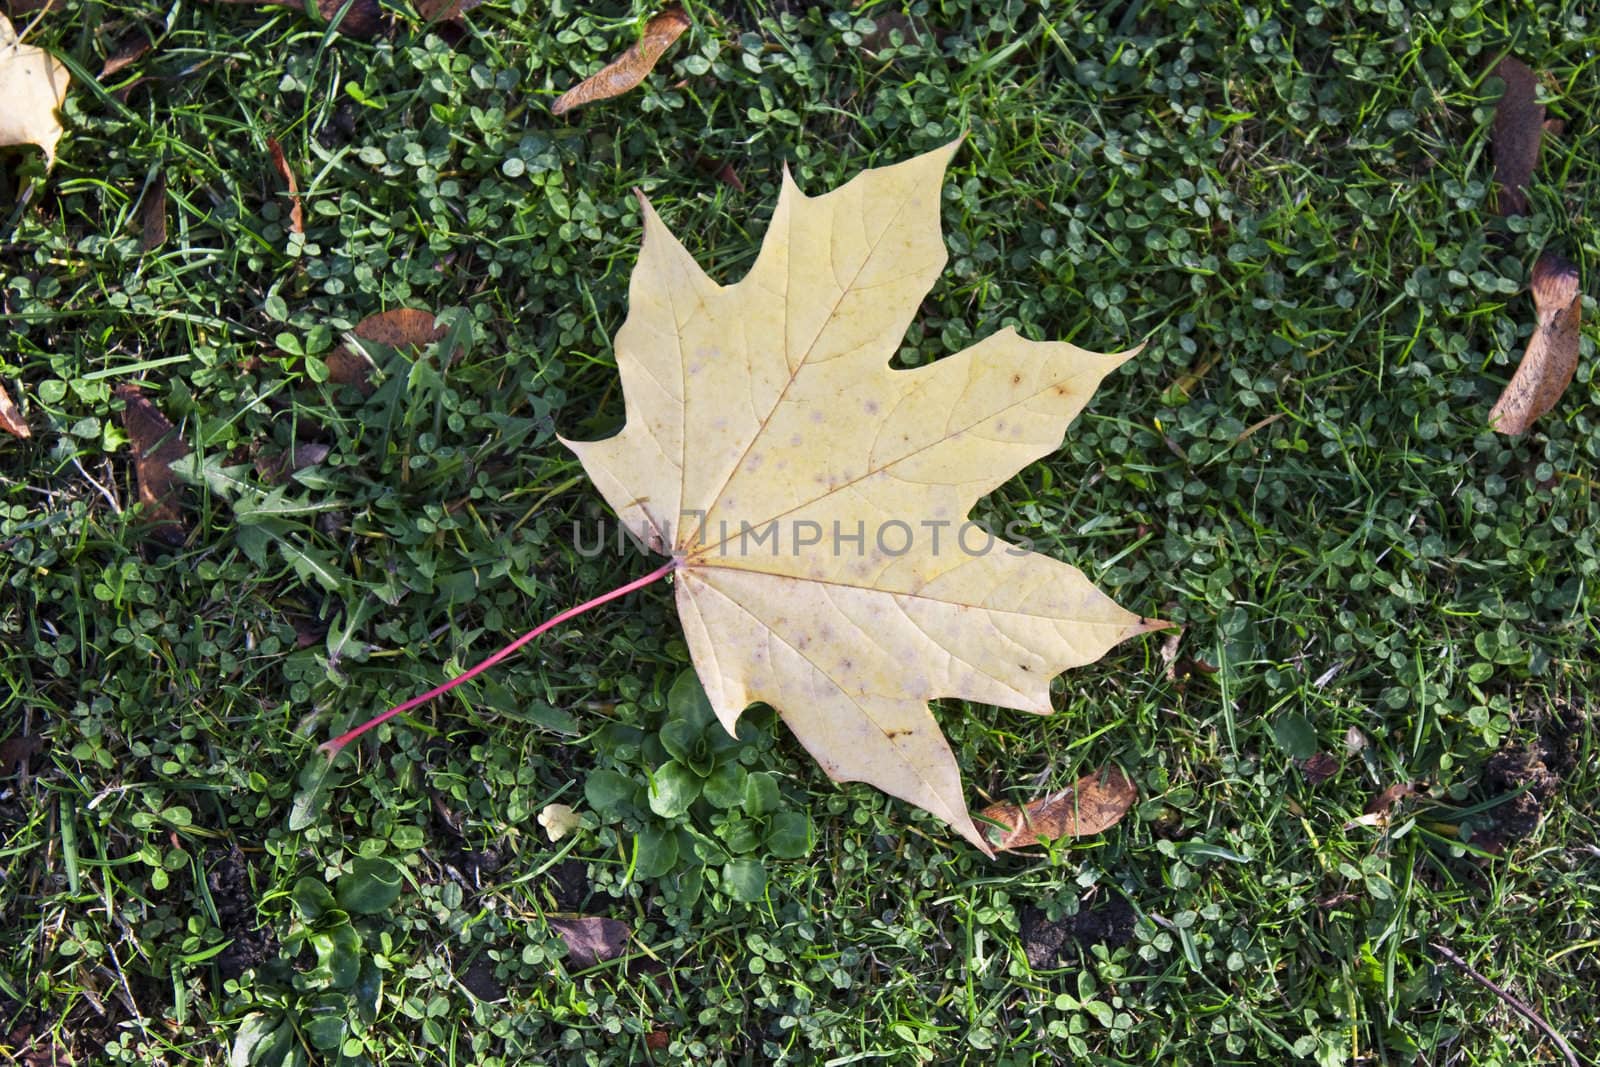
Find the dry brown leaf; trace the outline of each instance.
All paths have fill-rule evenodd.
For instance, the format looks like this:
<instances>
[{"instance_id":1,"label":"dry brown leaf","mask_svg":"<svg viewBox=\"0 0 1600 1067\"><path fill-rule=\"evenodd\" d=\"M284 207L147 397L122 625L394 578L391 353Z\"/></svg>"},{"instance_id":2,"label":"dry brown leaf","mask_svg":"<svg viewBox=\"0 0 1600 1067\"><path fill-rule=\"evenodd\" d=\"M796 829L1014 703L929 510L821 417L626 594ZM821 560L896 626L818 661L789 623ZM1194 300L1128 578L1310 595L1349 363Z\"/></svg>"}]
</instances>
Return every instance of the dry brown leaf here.
<instances>
[{"instance_id":1,"label":"dry brown leaf","mask_svg":"<svg viewBox=\"0 0 1600 1067\"><path fill-rule=\"evenodd\" d=\"M1317 785L1331 777L1339 770L1340 764L1339 760L1326 751L1319 751L1302 761L1297 762L1302 775L1310 785Z\"/></svg>"},{"instance_id":2,"label":"dry brown leaf","mask_svg":"<svg viewBox=\"0 0 1600 1067\"><path fill-rule=\"evenodd\" d=\"M625 950L630 934L629 926L615 919L590 916L572 917L549 917L547 921L552 929L561 936L567 947L569 966L574 969L585 969L620 956Z\"/></svg>"},{"instance_id":3,"label":"dry brown leaf","mask_svg":"<svg viewBox=\"0 0 1600 1067\"><path fill-rule=\"evenodd\" d=\"M31 429L21 415L4 385L0 382L0 427L19 438L31 438Z\"/></svg>"},{"instance_id":4,"label":"dry brown leaf","mask_svg":"<svg viewBox=\"0 0 1600 1067\"><path fill-rule=\"evenodd\" d=\"M808 198L787 175L758 257L740 282L720 286L705 274L645 201L643 246L630 282L628 316L614 343L627 416L623 430L605 441L567 443L631 534L652 551L672 556L678 612L693 662L715 714L731 733L747 705L766 702L834 780L868 782L943 819L981 850L989 847L968 813L958 765L928 705L942 696L1048 714L1054 675L1098 659L1117 643L1167 625L1125 611L1074 568L967 522L978 501L1028 464L1051 454L1104 377L1138 351L1105 355L1000 329L961 352L909 370L890 364L948 257L939 221L944 171L958 141L894 166L869 169L830 193Z\"/></svg>"},{"instance_id":5,"label":"dry brown leaf","mask_svg":"<svg viewBox=\"0 0 1600 1067\"><path fill-rule=\"evenodd\" d=\"M141 209L142 235L141 248L147 252L157 249L165 243L167 238L167 185L164 171L158 171L146 192Z\"/></svg>"},{"instance_id":6,"label":"dry brown leaf","mask_svg":"<svg viewBox=\"0 0 1600 1067\"><path fill-rule=\"evenodd\" d=\"M293 472L321 463L326 459L331 450L328 445L317 443L307 443L294 446L292 450L274 455L258 455L253 462L259 478L270 484L280 484L287 481Z\"/></svg>"},{"instance_id":7,"label":"dry brown leaf","mask_svg":"<svg viewBox=\"0 0 1600 1067\"><path fill-rule=\"evenodd\" d=\"M671 1044L671 1033L665 1029L657 1028L648 1032L645 1036L645 1046L653 1051L665 1051Z\"/></svg>"},{"instance_id":8,"label":"dry brown leaf","mask_svg":"<svg viewBox=\"0 0 1600 1067\"><path fill-rule=\"evenodd\" d=\"M1388 787L1371 799L1365 808L1364 813L1369 816L1384 816L1401 799L1414 793L1421 783L1399 782Z\"/></svg>"},{"instance_id":9,"label":"dry brown leaf","mask_svg":"<svg viewBox=\"0 0 1600 1067\"><path fill-rule=\"evenodd\" d=\"M436 325L436 317L432 312L420 309L400 308L372 315L361 321L351 332L361 340L398 349L424 347L428 344L442 339L446 332L444 327ZM364 396L371 394L370 374L373 368L371 361L364 353L349 345L341 345L324 357L330 372L330 380L338 384L355 386Z\"/></svg>"},{"instance_id":10,"label":"dry brown leaf","mask_svg":"<svg viewBox=\"0 0 1600 1067\"><path fill-rule=\"evenodd\" d=\"M370 39L379 35L384 29L383 13L379 0L354 0L350 9L338 23L337 28L344 35L358 39ZM303 12L308 10L304 0L211 0L219 4L264 6L277 5ZM339 14L346 0L317 0L316 9L321 20L331 24Z\"/></svg>"},{"instance_id":11,"label":"dry brown leaf","mask_svg":"<svg viewBox=\"0 0 1600 1067\"><path fill-rule=\"evenodd\" d=\"M1504 94L1497 103L1492 128L1492 139L1497 212L1502 215L1524 214L1529 207L1525 189L1531 180L1539 157L1546 108L1536 102L1537 77L1529 67L1520 60L1507 56L1498 63L1493 73L1501 78L1505 86Z\"/></svg>"},{"instance_id":12,"label":"dry brown leaf","mask_svg":"<svg viewBox=\"0 0 1600 1067\"><path fill-rule=\"evenodd\" d=\"M451 22L458 21L466 14L481 4L484 0L418 0L416 5L419 15L427 22Z\"/></svg>"},{"instance_id":13,"label":"dry brown leaf","mask_svg":"<svg viewBox=\"0 0 1600 1067\"><path fill-rule=\"evenodd\" d=\"M190 449L177 434L173 425L142 392L138 385L126 382L115 389L115 395L124 402L122 422L134 451L136 475L145 515L152 523L151 535L170 544L181 544L185 536L178 500L179 482L171 470L171 464L185 457Z\"/></svg>"},{"instance_id":14,"label":"dry brown leaf","mask_svg":"<svg viewBox=\"0 0 1600 1067\"><path fill-rule=\"evenodd\" d=\"M664 53L692 24L682 8L672 7L661 12L649 20L639 41L614 61L560 96L551 107L552 114L558 116L574 108L597 101L616 97L636 87L651 71Z\"/></svg>"},{"instance_id":15,"label":"dry brown leaf","mask_svg":"<svg viewBox=\"0 0 1600 1067\"><path fill-rule=\"evenodd\" d=\"M1539 417L1552 410L1572 381L1579 362L1581 299L1577 266L1557 254L1546 252L1538 260L1533 271L1531 286L1538 321L1523 358L1489 414L1490 427L1506 436L1525 433Z\"/></svg>"},{"instance_id":16,"label":"dry brown leaf","mask_svg":"<svg viewBox=\"0 0 1600 1067\"><path fill-rule=\"evenodd\" d=\"M135 30L120 41L115 51L105 59L98 77L102 81L124 69L149 52L153 46L149 35L142 30Z\"/></svg>"},{"instance_id":17,"label":"dry brown leaf","mask_svg":"<svg viewBox=\"0 0 1600 1067\"><path fill-rule=\"evenodd\" d=\"M1001 825L985 827L987 836L996 851L1012 850L1037 845L1043 840L1088 836L1103 832L1119 823L1138 798L1137 787L1120 768L1113 766L1081 778L1072 786L1021 806L1008 802L994 804L984 810L979 817Z\"/></svg>"},{"instance_id":18,"label":"dry brown leaf","mask_svg":"<svg viewBox=\"0 0 1600 1067\"><path fill-rule=\"evenodd\" d=\"M64 100L70 80L65 64L41 48L20 43L12 24L4 15L0 15L0 102L0 147L34 143L44 151L48 168L55 162L57 145L64 132L56 112Z\"/></svg>"},{"instance_id":19,"label":"dry brown leaf","mask_svg":"<svg viewBox=\"0 0 1600 1067\"><path fill-rule=\"evenodd\" d=\"M290 215L290 229L293 234L304 235L304 214L296 178L288 163L281 146L276 139L268 138L267 143L274 169L285 184L291 202Z\"/></svg>"},{"instance_id":20,"label":"dry brown leaf","mask_svg":"<svg viewBox=\"0 0 1600 1067\"><path fill-rule=\"evenodd\" d=\"M395 348L420 348L443 338L446 332L444 327L437 325L434 313L423 309L399 308L370 316L359 323L352 331L359 339Z\"/></svg>"}]
</instances>

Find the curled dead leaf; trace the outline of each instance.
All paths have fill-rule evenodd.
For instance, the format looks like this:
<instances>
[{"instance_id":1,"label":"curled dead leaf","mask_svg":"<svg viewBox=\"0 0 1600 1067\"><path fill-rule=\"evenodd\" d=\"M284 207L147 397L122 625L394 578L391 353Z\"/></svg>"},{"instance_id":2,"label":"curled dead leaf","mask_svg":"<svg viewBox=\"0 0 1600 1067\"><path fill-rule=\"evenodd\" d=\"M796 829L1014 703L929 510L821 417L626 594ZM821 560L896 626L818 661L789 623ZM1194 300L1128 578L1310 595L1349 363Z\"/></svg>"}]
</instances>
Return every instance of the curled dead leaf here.
<instances>
[{"instance_id":1,"label":"curled dead leaf","mask_svg":"<svg viewBox=\"0 0 1600 1067\"><path fill-rule=\"evenodd\" d=\"M625 951L630 934L629 927L621 921L593 916L549 917L547 921L552 929L560 936L567 946L569 968L581 970L618 957Z\"/></svg>"},{"instance_id":2,"label":"curled dead leaf","mask_svg":"<svg viewBox=\"0 0 1600 1067\"><path fill-rule=\"evenodd\" d=\"M1492 140L1496 188L1496 209L1500 215L1524 214L1528 207L1526 188L1535 170L1540 151L1546 109L1536 101L1537 76L1524 62L1509 56L1501 60L1492 71L1505 83L1504 93L1496 106L1492 129Z\"/></svg>"},{"instance_id":3,"label":"curled dead leaf","mask_svg":"<svg viewBox=\"0 0 1600 1067\"><path fill-rule=\"evenodd\" d=\"M70 80L65 63L43 49L21 43L9 19L0 14L0 99L5 103L0 109L0 147L33 144L44 150L47 167L54 165L57 145L64 132L56 112L64 100Z\"/></svg>"},{"instance_id":4,"label":"curled dead leaf","mask_svg":"<svg viewBox=\"0 0 1600 1067\"><path fill-rule=\"evenodd\" d=\"M21 415L3 384L0 384L0 427L18 438L27 438L31 436L31 429Z\"/></svg>"},{"instance_id":5,"label":"curled dead leaf","mask_svg":"<svg viewBox=\"0 0 1600 1067\"><path fill-rule=\"evenodd\" d=\"M652 17L647 23L639 41L615 60L561 95L551 106L551 114L559 116L574 108L597 101L616 97L638 86L651 71L664 53L692 24L682 8L671 7Z\"/></svg>"},{"instance_id":6,"label":"curled dead leaf","mask_svg":"<svg viewBox=\"0 0 1600 1067\"><path fill-rule=\"evenodd\" d=\"M293 234L304 235L304 214L296 177L290 167L280 144L276 139L268 138L267 143L274 169L285 184L291 202L290 215L290 229Z\"/></svg>"},{"instance_id":7,"label":"curled dead leaf","mask_svg":"<svg viewBox=\"0 0 1600 1067\"><path fill-rule=\"evenodd\" d=\"M1495 431L1512 436L1526 432L1536 420L1553 408L1572 381L1579 361L1581 299L1577 266L1557 254L1545 252L1535 264L1531 287L1538 321L1522 360L1489 414L1489 424Z\"/></svg>"},{"instance_id":8,"label":"curled dead leaf","mask_svg":"<svg viewBox=\"0 0 1600 1067\"><path fill-rule=\"evenodd\" d=\"M985 827L986 836L996 851L1011 850L1039 844L1041 840L1088 836L1103 832L1121 821L1138 797L1137 787L1120 768L1110 766L1097 773L1081 777L1073 786L1020 806L1009 802L993 804L980 813L980 819L999 824Z\"/></svg>"},{"instance_id":9,"label":"curled dead leaf","mask_svg":"<svg viewBox=\"0 0 1600 1067\"><path fill-rule=\"evenodd\" d=\"M141 503L152 523L151 535L170 544L181 544L185 535L178 503L178 482L170 466L188 454L189 448L177 434L174 426L144 394L138 385L125 382L113 391L123 401L122 422L134 451L135 469Z\"/></svg>"}]
</instances>

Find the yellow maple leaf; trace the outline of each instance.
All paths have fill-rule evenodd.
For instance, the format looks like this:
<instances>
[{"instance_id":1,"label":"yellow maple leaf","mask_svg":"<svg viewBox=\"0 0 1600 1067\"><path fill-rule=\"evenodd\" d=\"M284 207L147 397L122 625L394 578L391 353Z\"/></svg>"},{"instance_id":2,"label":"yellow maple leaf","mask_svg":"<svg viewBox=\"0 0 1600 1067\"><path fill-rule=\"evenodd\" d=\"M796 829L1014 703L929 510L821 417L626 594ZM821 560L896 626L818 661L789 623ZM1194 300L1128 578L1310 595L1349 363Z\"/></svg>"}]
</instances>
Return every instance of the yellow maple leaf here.
<instances>
[{"instance_id":1,"label":"yellow maple leaf","mask_svg":"<svg viewBox=\"0 0 1600 1067\"><path fill-rule=\"evenodd\" d=\"M969 816L956 763L927 703L946 696L1048 714L1050 680L1061 670L1096 660L1120 640L1161 626L1118 607L1073 567L994 538L966 521L973 504L1024 466L1052 451L1105 374L1138 351L1102 356L1065 343L1028 342L1008 328L932 365L903 370L889 367L915 312L947 262L938 220L941 179L958 142L897 165L867 170L831 193L806 198L788 175L755 266L739 283L720 287L704 273L642 197L645 240L630 285L628 318L614 340L627 417L622 432L601 442L567 442L619 517L644 544L677 560L676 601L695 667L717 716L729 731L751 702L768 702L833 779L865 781L940 816L986 853L990 850Z\"/></svg>"}]
</instances>

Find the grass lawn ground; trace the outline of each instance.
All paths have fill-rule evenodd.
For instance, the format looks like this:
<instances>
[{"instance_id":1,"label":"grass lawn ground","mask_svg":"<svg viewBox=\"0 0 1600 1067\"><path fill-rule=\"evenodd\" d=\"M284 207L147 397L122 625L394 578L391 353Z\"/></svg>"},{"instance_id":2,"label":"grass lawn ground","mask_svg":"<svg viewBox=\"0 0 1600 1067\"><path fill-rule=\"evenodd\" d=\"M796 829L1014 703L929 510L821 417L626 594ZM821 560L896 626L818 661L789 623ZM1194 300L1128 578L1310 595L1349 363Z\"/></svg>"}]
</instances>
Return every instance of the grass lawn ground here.
<instances>
[{"instance_id":1,"label":"grass lawn ground","mask_svg":"<svg viewBox=\"0 0 1600 1067\"><path fill-rule=\"evenodd\" d=\"M1591 272L1600 253L1600 27L1592 4L1350 3L694 2L690 29L638 91L553 118L550 101L636 39L649 6L489 0L454 26L428 25L405 0L384 0L379 33L346 34L283 6L59 0L30 33L73 70L59 162L46 178L32 149L0 153L0 376L34 431L0 450L0 1052L24 1064L715 1064L1600 1064L1600 855L1596 831L1597 400L1590 324L1577 381L1531 434L1497 437L1485 418L1533 328L1527 274L1547 246ZM1104 351L1150 343L1106 383L1053 456L1024 470L977 509L995 530L1021 520L1044 551L1078 565L1125 606L1185 625L1170 673L1154 635L1058 679L1053 718L946 701L939 709L975 804L1031 797L1114 763L1140 784L1141 801L1108 833L990 862L932 818L865 787L832 785L767 711L724 753L754 797L660 817L642 799L668 720L694 716L670 588L658 584L564 626L488 676L363 738L320 780L317 743L474 662L534 623L655 567L640 551L582 552L612 516L555 434L597 438L623 419L612 350L640 234L638 186L716 279L735 280L752 262L786 162L809 193L964 132L943 200L950 264L905 340L902 363L933 361L1003 326ZM1524 217L1495 215L1488 133L1501 83L1486 70L1509 51L1535 69L1554 118ZM192 451L179 525L154 528L139 498L124 414L134 382ZM330 378L327 355L366 316L400 306L440 312L449 335L420 354L380 349L370 396ZM632 934L622 956L585 966L582 934L618 930L564 915L613 919ZM578 809L583 828L552 844L536 818L553 801ZM303 235L269 158L276 140L303 197ZM129 40L152 45L119 71L94 77ZM1566 1039L1574 1060L1511 1003L1513 997ZM270 458L316 461L275 485ZM1416 789L1364 818L1384 789Z\"/></svg>"}]
</instances>

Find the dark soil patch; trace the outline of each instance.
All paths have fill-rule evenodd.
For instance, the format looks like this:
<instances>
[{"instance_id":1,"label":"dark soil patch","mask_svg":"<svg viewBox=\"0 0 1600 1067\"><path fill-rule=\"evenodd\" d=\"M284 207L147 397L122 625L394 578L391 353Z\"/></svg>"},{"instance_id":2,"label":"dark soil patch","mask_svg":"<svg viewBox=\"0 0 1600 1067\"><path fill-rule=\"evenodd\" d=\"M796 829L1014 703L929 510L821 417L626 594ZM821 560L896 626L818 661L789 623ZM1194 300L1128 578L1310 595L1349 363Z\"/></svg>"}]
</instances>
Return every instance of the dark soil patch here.
<instances>
[{"instance_id":1,"label":"dark soil patch","mask_svg":"<svg viewBox=\"0 0 1600 1067\"><path fill-rule=\"evenodd\" d=\"M5 1057L4 1062L22 1067L66 1067L74 1063L69 1050L57 1042L47 1021L39 1014L26 1009L7 998L0 997L0 1055Z\"/></svg>"},{"instance_id":2,"label":"dark soil patch","mask_svg":"<svg viewBox=\"0 0 1600 1067\"><path fill-rule=\"evenodd\" d=\"M506 996L506 991L496 977L494 963L485 955L479 954L459 975L460 983L477 999L485 1001L496 1001Z\"/></svg>"},{"instance_id":3,"label":"dark soil patch","mask_svg":"<svg viewBox=\"0 0 1600 1067\"><path fill-rule=\"evenodd\" d=\"M1051 921L1042 910L1030 906L1024 909L1021 919L1022 941L1030 966L1041 969L1057 967L1069 962L1072 947L1086 950L1092 946L1102 944L1115 948L1128 943L1132 938L1136 917L1133 907L1122 896L1110 896L1095 906L1083 909L1076 915Z\"/></svg>"},{"instance_id":4,"label":"dark soil patch","mask_svg":"<svg viewBox=\"0 0 1600 1067\"><path fill-rule=\"evenodd\" d=\"M222 980L236 979L244 973L277 956L277 939L271 928L259 926L247 868L243 852L236 847L228 851L217 849L208 854L209 873L207 883L223 932L233 942L215 957L216 969Z\"/></svg>"},{"instance_id":5,"label":"dark soil patch","mask_svg":"<svg viewBox=\"0 0 1600 1067\"><path fill-rule=\"evenodd\" d=\"M1485 765L1483 785L1491 795L1516 794L1492 810L1494 824L1491 832L1503 841L1515 841L1527 837L1537 826L1544 807L1557 793L1563 779L1545 763L1545 745L1541 742L1530 745L1510 745L1494 754Z\"/></svg>"},{"instance_id":6,"label":"dark soil patch","mask_svg":"<svg viewBox=\"0 0 1600 1067\"><path fill-rule=\"evenodd\" d=\"M580 911L588 898L590 891L585 864L579 860L568 859L558 864L547 873L547 887L558 911Z\"/></svg>"}]
</instances>

